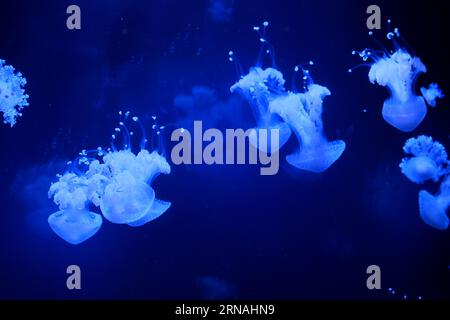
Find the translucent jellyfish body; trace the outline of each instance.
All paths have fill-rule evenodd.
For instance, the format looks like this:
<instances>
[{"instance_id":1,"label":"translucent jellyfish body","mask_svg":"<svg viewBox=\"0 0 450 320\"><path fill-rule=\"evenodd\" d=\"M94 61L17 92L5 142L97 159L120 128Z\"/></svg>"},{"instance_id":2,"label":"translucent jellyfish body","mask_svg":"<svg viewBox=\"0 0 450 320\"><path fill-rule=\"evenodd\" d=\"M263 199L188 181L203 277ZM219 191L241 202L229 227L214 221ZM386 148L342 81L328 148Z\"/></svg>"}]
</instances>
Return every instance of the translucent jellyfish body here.
<instances>
[{"instance_id":1,"label":"translucent jellyfish body","mask_svg":"<svg viewBox=\"0 0 450 320\"><path fill-rule=\"evenodd\" d=\"M431 106L435 105L435 98L443 97L440 89L435 85L429 89L422 88L422 93L426 98L416 94L415 89L416 80L420 74L426 72L426 68L419 57L415 56L408 52L407 45L401 37L397 28L392 32L388 31L387 38L393 42L395 50L388 51L382 47L383 51L378 51L370 49L365 49L360 52L354 51L352 53L357 54L365 61L370 59L374 62L370 64L369 79L372 84L376 83L389 89L390 93L390 97L384 101L382 112L383 118L392 126L404 132L409 132L415 129L422 121L425 117L427 112L426 100ZM369 35L374 35L370 31Z\"/></svg>"},{"instance_id":2,"label":"translucent jellyfish body","mask_svg":"<svg viewBox=\"0 0 450 320\"><path fill-rule=\"evenodd\" d=\"M246 99L252 108L253 114L257 123L257 127L253 128L252 132L249 138L252 145L265 152L278 151L270 148L272 144L270 140L266 141L258 141L259 133L260 129L268 130L267 136L270 137L269 130L274 129L279 130L279 137L278 148L281 148L288 140L291 134L291 131L288 125L280 120L277 116L270 112L269 107L269 102L286 93L284 86L285 81L281 72L273 68L262 69L259 67L252 67L248 74L243 77L235 84L230 88L231 92L237 92Z\"/></svg>"},{"instance_id":3,"label":"translucent jellyfish body","mask_svg":"<svg viewBox=\"0 0 450 320\"><path fill-rule=\"evenodd\" d=\"M60 237L71 244L77 245L92 237L100 228L102 224L102 219L101 215L91 212L86 209L81 210L70 208L51 214L48 219L48 222L52 230Z\"/></svg>"},{"instance_id":4,"label":"translucent jellyfish body","mask_svg":"<svg viewBox=\"0 0 450 320\"><path fill-rule=\"evenodd\" d=\"M440 186L440 192L436 195L432 195L427 191L423 190L419 192L419 205L420 215L424 222L434 228L441 230L446 230L449 225L449 219L446 213L450 206L450 176L447 176Z\"/></svg>"},{"instance_id":5,"label":"translucent jellyfish body","mask_svg":"<svg viewBox=\"0 0 450 320\"><path fill-rule=\"evenodd\" d=\"M432 137L423 135L416 138L411 138L407 140L402 150L411 157L403 157L400 167L403 174L411 181L418 184L422 183L427 180L432 180L436 182L445 174L448 172L448 165L447 154L443 145L438 142L433 141Z\"/></svg>"},{"instance_id":6,"label":"translucent jellyfish body","mask_svg":"<svg viewBox=\"0 0 450 320\"><path fill-rule=\"evenodd\" d=\"M27 99L30 97L25 92L23 88L26 84L26 80L19 71L16 74L14 67L9 65L5 65L5 61L0 59L0 112L3 113L3 120L5 124L9 124L11 127L14 126L18 117L22 116L21 110L28 105Z\"/></svg>"},{"instance_id":7,"label":"translucent jellyfish body","mask_svg":"<svg viewBox=\"0 0 450 320\"><path fill-rule=\"evenodd\" d=\"M282 73L275 68L274 50L272 46L266 39L266 29L268 26L268 22L264 22L262 26L252 28L258 33L261 44L260 52L255 66L251 67L247 74L243 75L242 69L233 51L229 51L229 60L235 62L237 71L240 77L239 81L230 88L231 92L236 92L245 98L250 105L257 125L252 132L249 138L251 144L260 150L266 152L275 152L287 142L291 134L289 126L285 123L276 115L270 112L269 107L270 101L282 95L286 95L285 82ZM272 56L272 67L266 68L262 68L263 57L266 53ZM270 129L278 130L279 134L279 142L274 144L270 140ZM261 129L267 130L266 141L258 141L260 136L259 131Z\"/></svg>"},{"instance_id":8,"label":"translucent jellyfish body","mask_svg":"<svg viewBox=\"0 0 450 320\"><path fill-rule=\"evenodd\" d=\"M345 149L346 145L343 140L328 141L324 135L322 119L323 99L332 93L325 87L315 84L311 81L307 87L306 93L290 93L287 95L279 97L270 102L270 111L279 115L285 122L289 124L296 136L299 142L299 149L286 157L287 162L293 166L299 169L320 173L326 170L341 156Z\"/></svg>"},{"instance_id":9,"label":"translucent jellyfish body","mask_svg":"<svg viewBox=\"0 0 450 320\"><path fill-rule=\"evenodd\" d=\"M60 210L49 217L49 223L53 231L62 238L72 244L78 244L95 234L100 228L102 219L101 215L89 211L90 206L99 207L102 214L110 222L120 224L129 224L133 226L140 226L157 218L170 207L171 203L155 199L155 192L151 186L154 179L161 173L166 174L170 173L170 166L164 156L157 150L150 152L146 149L147 140L144 129L138 118L134 116L133 120L138 123L142 131L140 150L137 154L133 153L131 146L131 138L134 133L129 131L124 120L115 130L122 133L123 141L123 148L118 150L115 144L116 135L113 135L112 149L104 150L100 148L89 151L82 151L77 159L73 163L70 171L59 177L59 181L51 185L49 192L49 197L53 197L54 202L59 206ZM158 127L155 123L154 128L161 144L160 131L163 127ZM125 113L124 118L128 118L129 113Z\"/></svg>"}]
</instances>

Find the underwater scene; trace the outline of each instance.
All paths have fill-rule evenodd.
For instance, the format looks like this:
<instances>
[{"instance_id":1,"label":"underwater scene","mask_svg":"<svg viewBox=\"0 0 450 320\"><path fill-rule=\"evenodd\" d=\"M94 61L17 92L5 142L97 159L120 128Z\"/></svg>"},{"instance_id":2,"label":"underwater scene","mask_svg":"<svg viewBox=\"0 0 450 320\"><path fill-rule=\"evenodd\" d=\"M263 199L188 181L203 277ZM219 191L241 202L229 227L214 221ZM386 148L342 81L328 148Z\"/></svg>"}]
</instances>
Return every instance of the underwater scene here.
<instances>
[{"instance_id":1,"label":"underwater scene","mask_svg":"<svg viewBox=\"0 0 450 320\"><path fill-rule=\"evenodd\" d=\"M108 0L46 1L6 0L0 3L0 204L0 300L44 299L207 300L441 300L450 298L450 169L449 42L448 13L439 1L291 0Z\"/></svg>"}]
</instances>

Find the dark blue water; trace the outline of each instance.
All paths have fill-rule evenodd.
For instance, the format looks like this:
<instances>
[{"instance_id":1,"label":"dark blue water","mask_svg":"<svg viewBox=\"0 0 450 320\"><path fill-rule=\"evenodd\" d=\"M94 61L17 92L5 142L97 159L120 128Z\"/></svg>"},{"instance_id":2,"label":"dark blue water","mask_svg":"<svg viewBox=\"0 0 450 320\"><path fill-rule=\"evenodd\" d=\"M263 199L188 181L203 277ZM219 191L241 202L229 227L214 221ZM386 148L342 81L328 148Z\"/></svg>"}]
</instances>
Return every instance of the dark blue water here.
<instances>
[{"instance_id":1,"label":"dark blue water","mask_svg":"<svg viewBox=\"0 0 450 320\"><path fill-rule=\"evenodd\" d=\"M430 109L424 122L412 133L403 133L389 126L381 117L381 105L387 94L387 89L369 84L366 68L349 74L346 69L359 63L350 51L375 45L367 35L365 11L370 1L231 1L177 1L173 0L129 1L75 1L82 9L82 30L72 32L66 28L66 8L72 1L4 1L0 6L0 56L26 75L30 105L14 129L0 124L0 299L83 298L169 299L182 298L372 299L425 298L450 298L450 233L429 228L419 217L417 195L420 188L407 180L398 168L405 139L426 133L450 148L448 98L441 100L436 109ZM159 198L173 202L170 210L157 220L140 228L104 223L98 234L80 245L72 246L56 236L47 225L47 216L58 209L47 197L48 186L81 149L108 145L120 110L127 109L140 116L149 127L152 114L158 115L161 123L188 123L196 119L216 128L249 128L255 124L247 103L230 94L229 88L237 79L233 65L227 61L229 49L239 54L240 61L246 69L255 62L260 45L250 27L265 20L270 20L269 38L275 47L278 67L289 78L294 65L313 59L315 64L311 71L316 82L328 87L333 94L325 100L323 120L328 138L346 140L348 150L326 173L318 174L297 171L285 163L284 156L295 147L295 140L282 150L280 172L274 176L260 176L258 166L172 166L172 174L157 179L155 185ZM420 77L418 85L437 81L445 92L449 92L449 33L446 27L448 14L437 2L379 1L384 19L390 17L401 28L403 35L428 68L428 72ZM173 105L176 95L191 95L192 87L203 86L211 91L207 101L187 115ZM366 267L373 264L380 265L382 273L382 290L369 291L366 286ZM82 271L82 291L66 289L66 266L78 264ZM396 297L387 292L389 287L396 288ZM172 145L166 135L165 143L168 151Z\"/></svg>"}]
</instances>

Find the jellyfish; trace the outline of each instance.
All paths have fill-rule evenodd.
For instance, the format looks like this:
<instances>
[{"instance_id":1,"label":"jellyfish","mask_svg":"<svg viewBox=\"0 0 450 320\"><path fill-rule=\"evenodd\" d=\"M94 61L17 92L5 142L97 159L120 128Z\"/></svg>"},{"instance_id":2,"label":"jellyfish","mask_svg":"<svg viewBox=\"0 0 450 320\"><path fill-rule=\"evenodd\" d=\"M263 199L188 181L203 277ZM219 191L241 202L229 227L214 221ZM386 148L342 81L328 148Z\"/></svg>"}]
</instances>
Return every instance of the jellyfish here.
<instances>
[{"instance_id":1,"label":"jellyfish","mask_svg":"<svg viewBox=\"0 0 450 320\"><path fill-rule=\"evenodd\" d=\"M260 51L256 65L250 68L248 74L243 75L242 69L233 51L229 51L229 60L235 62L236 68L240 78L230 89L232 93L236 92L246 99L250 105L257 125L251 132L249 140L252 145L262 151L266 152L275 152L287 142L291 134L289 126L285 123L276 115L270 112L269 107L269 102L280 96L286 94L285 81L281 72L276 69L275 64L274 50L271 44L267 40L265 35L268 24L267 20L262 27L254 27L253 29L259 33L261 45ZM259 141L259 129L269 130L278 130L279 134L279 140L277 144L270 141ZM261 67L264 53L268 53L272 58L272 67L266 68ZM263 136L269 137L272 135L268 134Z\"/></svg>"},{"instance_id":2,"label":"jellyfish","mask_svg":"<svg viewBox=\"0 0 450 320\"><path fill-rule=\"evenodd\" d=\"M411 138L407 140L402 150L407 154L412 156L410 157L406 157L402 159L400 166L402 173L411 181L415 183L420 184L428 180L433 180L434 182L438 182L440 178L448 172L448 165L447 154L443 145L436 141L430 136L421 135L416 138Z\"/></svg>"},{"instance_id":3,"label":"jellyfish","mask_svg":"<svg viewBox=\"0 0 450 320\"><path fill-rule=\"evenodd\" d=\"M319 173L328 169L340 157L347 146L343 140L328 141L324 135L322 117L323 99L332 93L326 87L313 83L308 70L303 70L306 89L304 93L298 93L290 92L271 101L269 107L271 112L277 114L289 125L299 141L299 149L286 157L287 162L291 165L299 169Z\"/></svg>"},{"instance_id":4,"label":"jellyfish","mask_svg":"<svg viewBox=\"0 0 450 320\"><path fill-rule=\"evenodd\" d=\"M420 58L411 53L406 43L400 35L399 29L395 28L393 32L390 29L390 20L388 20L389 30L387 34L387 38L392 41L395 50L387 51L373 36L373 31L368 32L375 40L381 46L382 50L365 49L360 52L354 50L351 54L358 54L365 62L369 59L373 60L373 64L369 64L370 68L368 77L371 83L380 85L388 88L390 92L390 97L384 101L382 112L383 119L397 129L404 132L409 132L414 130L422 121L425 117L427 112L426 100L431 106L435 105L435 98L440 98L442 94L436 85L432 85L429 90L422 88L421 92L425 96L416 95L415 88L416 81L419 75L428 71ZM352 72L353 68L348 71Z\"/></svg>"},{"instance_id":5,"label":"jellyfish","mask_svg":"<svg viewBox=\"0 0 450 320\"><path fill-rule=\"evenodd\" d=\"M428 191L423 190L419 192L419 207L420 215L423 221L428 225L439 230L446 230L449 225L449 219L446 213L450 205L450 175L447 175L442 183L441 182L439 193L435 195L430 194Z\"/></svg>"},{"instance_id":6,"label":"jellyfish","mask_svg":"<svg viewBox=\"0 0 450 320\"><path fill-rule=\"evenodd\" d=\"M444 95L442 91L436 83L431 83L428 88L422 87L421 90L422 95L429 106L433 107L437 106L436 105L436 99L438 98L443 99Z\"/></svg>"},{"instance_id":7,"label":"jellyfish","mask_svg":"<svg viewBox=\"0 0 450 320\"><path fill-rule=\"evenodd\" d=\"M147 140L144 127L136 116L132 118L140 127L142 134L139 152L135 154L132 149L131 137L135 134L127 128L126 122L129 117L129 112L124 113L120 112L123 119L115 131L122 134L123 146L120 150L116 147L117 136L113 133L111 147L106 150L100 147L92 150L83 150L74 161L69 162L70 168L65 174L59 176L59 181L52 184L49 191L49 197L53 197L54 202L59 206L60 210L49 217L49 224L54 232L69 243L76 244L83 242L92 236L101 228L102 215L89 211L91 207L97 207L105 219L115 224L128 224L132 226L140 226L155 219L169 209L170 203L155 198L155 191L150 185L159 174L169 174L171 169L164 155L161 133L164 127L154 124L153 128L158 138L158 148L150 152L147 148Z\"/></svg>"},{"instance_id":8,"label":"jellyfish","mask_svg":"<svg viewBox=\"0 0 450 320\"><path fill-rule=\"evenodd\" d=\"M20 72L15 72L14 66L5 65L5 61L0 59L0 112L3 113L3 122L13 127L16 123L18 117L22 116L21 110L25 107L29 105L27 101L29 97L23 88L27 82Z\"/></svg>"},{"instance_id":9,"label":"jellyfish","mask_svg":"<svg viewBox=\"0 0 450 320\"><path fill-rule=\"evenodd\" d=\"M54 202L59 206L60 210L50 215L48 221L51 228L57 235L69 243L76 245L81 243L90 238L98 232L102 224L102 219L101 215L89 211L89 199L93 194L89 191L93 189L91 183L87 177L81 176L69 172L59 177L59 181L51 185L49 192L49 197L54 197Z\"/></svg>"}]
</instances>

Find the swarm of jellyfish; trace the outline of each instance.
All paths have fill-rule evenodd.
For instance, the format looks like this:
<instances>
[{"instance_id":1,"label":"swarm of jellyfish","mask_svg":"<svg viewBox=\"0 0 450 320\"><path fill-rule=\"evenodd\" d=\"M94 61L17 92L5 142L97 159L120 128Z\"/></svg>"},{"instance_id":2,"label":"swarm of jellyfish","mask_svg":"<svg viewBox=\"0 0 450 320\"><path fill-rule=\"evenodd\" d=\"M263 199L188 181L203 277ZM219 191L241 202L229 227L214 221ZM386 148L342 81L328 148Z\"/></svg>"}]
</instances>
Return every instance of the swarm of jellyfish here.
<instances>
[{"instance_id":1,"label":"swarm of jellyfish","mask_svg":"<svg viewBox=\"0 0 450 320\"><path fill-rule=\"evenodd\" d=\"M437 183L441 181L439 193L433 196L427 191L423 190L419 192L419 208L420 216L426 224L440 230L447 230L449 223L449 219L446 213L450 205L450 163L447 158L447 154L443 145L436 141L433 141L432 137L422 135L415 138L411 138L407 140L403 148L404 152L410 156L404 158L400 164L401 171L409 180L415 183L420 184L427 180L431 180Z\"/></svg>"},{"instance_id":2,"label":"swarm of jellyfish","mask_svg":"<svg viewBox=\"0 0 450 320\"><path fill-rule=\"evenodd\" d=\"M256 145L255 140L259 149L267 152L271 143L256 140L258 129L279 129L279 149L288 141L293 130L299 142L299 149L286 157L287 162L296 168L313 172L322 172L329 168L343 153L346 145L343 140L328 142L323 132L322 113L323 99L332 93L325 87L314 84L308 70L303 67L314 64L311 60L306 64L295 66L292 87L292 91L286 91L285 86L285 81L281 72L276 69L274 48L265 38L268 22L264 22L262 26L253 28L260 36L261 47L256 66L250 68L249 73L241 77L239 81L230 88L232 92L238 92L245 97L251 106L258 124L257 129L252 131L254 135L250 135L250 142ZM298 93L295 76L301 69L303 73L303 83L304 93ZM261 67L263 57L266 52L272 59L272 67L264 69ZM229 56L230 61L234 61L238 72L242 70L232 51L230 51Z\"/></svg>"},{"instance_id":3,"label":"swarm of jellyfish","mask_svg":"<svg viewBox=\"0 0 450 320\"><path fill-rule=\"evenodd\" d=\"M289 126L285 123L276 115L270 112L269 107L270 101L282 95L286 94L285 81L281 72L276 69L274 51L273 46L266 40L266 30L269 24L266 20L261 27L252 28L259 34L261 45L260 51L255 66L251 67L248 74L244 75L241 67L233 51L229 51L229 60L235 63L237 72L240 78L234 85L230 88L231 92L237 92L247 100L250 105L257 124L249 138L252 145L262 151L267 152L275 152L279 150L271 150L271 146L276 146L268 141L258 141L259 133L260 129L270 130L275 129L279 129L279 139L278 148L281 148L288 140L291 134ZM272 56L272 67L266 68L262 68L263 60L266 53Z\"/></svg>"},{"instance_id":4,"label":"swarm of jellyfish","mask_svg":"<svg viewBox=\"0 0 450 320\"><path fill-rule=\"evenodd\" d=\"M21 110L25 107L29 105L27 101L29 97L23 88L26 84L26 80L20 72L15 72L14 66L5 65L5 61L0 59L0 113L3 113L3 122L13 127L16 123L18 117L22 116Z\"/></svg>"},{"instance_id":5,"label":"swarm of jellyfish","mask_svg":"<svg viewBox=\"0 0 450 320\"><path fill-rule=\"evenodd\" d=\"M78 244L92 237L100 228L102 224L102 216L110 222L118 224L127 224L133 227L141 226L157 218L169 209L171 203L155 198L155 192L151 185L155 178L160 174L169 174L171 170L170 166L165 157L162 145L161 131L165 128L154 123L153 128L158 138L158 148L152 151L147 150L147 140L144 127L137 117L133 117L132 121L140 128L142 135L139 152L134 153L132 149L132 139L134 132L129 130L126 124L130 112L120 113L123 118L112 137L111 147L106 150L100 147L93 150L83 150L75 160L69 163L70 169L64 174L59 176L59 180L51 185L48 194L59 207L59 211L49 216L48 221L51 228L56 234L66 241L72 244ZM115 142L118 138L118 134L122 135L123 147L118 149ZM90 208L99 208L102 215L90 211Z\"/></svg>"},{"instance_id":6,"label":"swarm of jellyfish","mask_svg":"<svg viewBox=\"0 0 450 320\"><path fill-rule=\"evenodd\" d=\"M390 97L384 101L382 112L383 117L389 124L403 132L409 132L414 130L422 121L425 118L427 111L426 103L433 107L436 105L436 98L442 98L443 94L437 84L432 84L427 88L421 88L421 95L416 95L416 90L415 86L418 76L427 71L420 58L415 55L401 36L398 27L391 31L390 24L390 20L388 20L389 30L386 37L393 43L394 50L387 51L375 38L371 30L369 33L381 48L381 50L365 49L361 51L353 51L352 55L359 55L365 63L361 65L368 65L370 68L368 77L371 83L380 85L388 88L390 92ZM374 62L367 63L369 59ZM353 68L348 71L352 72Z\"/></svg>"}]
</instances>

